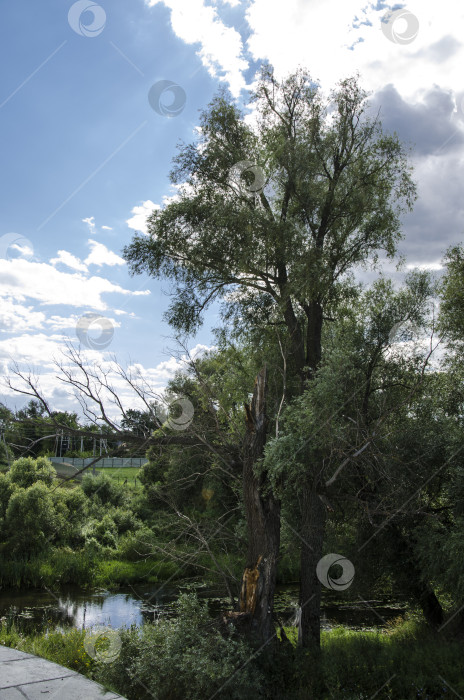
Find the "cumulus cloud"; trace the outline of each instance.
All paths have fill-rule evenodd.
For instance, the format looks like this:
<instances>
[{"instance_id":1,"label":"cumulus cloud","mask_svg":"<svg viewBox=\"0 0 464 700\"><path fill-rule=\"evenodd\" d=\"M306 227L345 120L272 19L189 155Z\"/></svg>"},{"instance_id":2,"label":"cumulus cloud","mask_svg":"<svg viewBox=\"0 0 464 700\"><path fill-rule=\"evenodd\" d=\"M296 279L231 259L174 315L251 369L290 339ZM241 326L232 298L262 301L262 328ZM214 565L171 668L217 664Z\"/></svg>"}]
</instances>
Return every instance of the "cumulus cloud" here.
<instances>
[{"instance_id":1,"label":"cumulus cloud","mask_svg":"<svg viewBox=\"0 0 464 700\"><path fill-rule=\"evenodd\" d=\"M125 265L126 263L124 259L108 249L105 245L89 238L88 243L92 250L85 260L86 265L94 264L99 266L106 265L110 266L121 265Z\"/></svg>"},{"instance_id":2,"label":"cumulus cloud","mask_svg":"<svg viewBox=\"0 0 464 700\"><path fill-rule=\"evenodd\" d=\"M64 336L60 335L47 335L43 333L38 333L34 334L23 334L0 341L0 361L3 365L3 374L8 374L8 366L13 360L19 364L26 364L34 368L37 372L52 369L53 365L53 357L57 356L63 347Z\"/></svg>"},{"instance_id":3,"label":"cumulus cloud","mask_svg":"<svg viewBox=\"0 0 464 700\"><path fill-rule=\"evenodd\" d=\"M59 250L57 257L50 259L50 264L54 266L62 264L70 268L78 271L85 272L88 270L87 265L78 258L71 253L67 251L63 250Z\"/></svg>"},{"instance_id":4,"label":"cumulus cloud","mask_svg":"<svg viewBox=\"0 0 464 700\"><path fill-rule=\"evenodd\" d=\"M21 333L28 330L43 328L46 317L44 313L39 311L35 311L32 306L20 305L10 298L3 298L0 308L0 332L5 333Z\"/></svg>"},{"instance_id":5,"label":"cumulus cloud","mask_svg":"<svg viewBox=\"0 0 464 700\"><path fill-rule=\"evenodd\" d=\"M202 0L146 0L148 6L154 6L162 3L171 10L171 22L174 33L187 44L201 44L197 54L210 75L228 84L233 95L238 96L242 89L246 88L246 82L242 73L248 69L248 62L243 56L243 48L241 35L235 28L226 26L220 18L216 8L208 5ZM237 2L228 0L228 5L237 6Z\"/></svg>"},{"instance_id":6,"label":"cumulus cloud","mask_svg":"<svg viewBox=\"0 0 464 700\"><path fill-rule=\"evenodd\" d=\"M422 158L416 163L415 178L418 182L418 198L412 214L405 217L404 222L405 238L400 247L408 262L419 264L433 263L440 260L448 247L464 241L464 200L462 196L464 185L464 154L458 152L445 156L435 154Z\"/></svg>"},{"instance_id":7,"label":"cumulus cloud","mask_svg":"<svg viewBox=\"0 0 464 700\"><path fill-rule=\"evenodd\" d=\"M17 259L9 261L0 259L0 297L7 297L17 302L23 302L27 299L34 299L44 305L68 305L74 307L84 307L101 311L107 309L107 303L102 299L102 294L115 293L130 296L137 296L150 294L149 290L131 291L100 276L95 275L88 277L76 272L72 274L59 271L54 267L45 263L31 262L21 259Z\"/></svg>"},{"instance_id":8,"label":"cumulus cloud","mask_svg":"<svg viewBox=\"0 0 464 700\"><path fill-rule=\"evenodd\" d=\"M415 39L409 43L402 44L388 39L382 31L382 24L389 6L384 3L370 0L360 7L359 0L311 0L287 0L284 6L279 0L252 0L245 14L251 29L248 45L249 51L255 60L269 59L280 77L294 70L299 64L308 67L314 78L320 80L325 90L333 87L338 80L359 70L367 89L376 91L393 81L401 95L411 97L419 90L435 84L458 90L462 83L460 66L464 57L464 45L461 39L464 26L464 9L453 0L445 0L438 4L429 0L408 0L407 9L417 20L420 28ZM394 29L401 33L407 28L407 20L398 19Z\"/></svg>"},{"instance_id":9,"label":"cumulus cloud","mask_svg":"<svg viewBox=\"0 0 464 700\"><path fill-rule=\"evenodd\" d=\"M161 209L160 205L155 203L150 200L142 201L142 204L134 206L131 212L134 215L126 221L127 225L132 229L138 232L141 232L148 235L147 223L147 219L155 209Z\"/></svg>"},{"instance_id":10,"label":"cumulus cloud","mask_svg":"<svg viewBox=\"0 0 464 700\"><path fill-rule=\"evenodd\" d=\"M49 397L51 406L55 409L75 410L80 414L80 407L71 389L67 389L57 377L55 359L69 368L73 368L63 353L68 337L59 335L47 336L43 334L27 334L11 339L0 341L0 366L5 376L11 375L11 364L13 359L22 368L32 370L43 393ZM161 397L166 388L168 382L178 371L186 368L186 355L179 358L172 356L152 367L136 362L131 363L126 369L127 373L136 383L138 378L143 378L143 386L149 389L152 398ZM124 407L146 409L144 404L118 373L109 349L106 353L83 348L81 356L85 366L91 366L95 361L107 375L108 380L117 393L119 399ZM114 400L109 393L102 392L102 398L109 415L117 419L121 415L114 405ZM15 403L21 403L20 395L5 386L1 400L11 407ZM190 352L191 357L196 357L214 348L203 345L196 345ZM17 386L20 382L15 380Z\"/></svg>"},{"instance_id":11,"label":"cumulus cloud","mask_svg":"<svg viewBox=\"0 0 464 700\"><path fill-rule=\"evenodd\" d=\"M407 101L401 97L394 85L389 84L375 94L371 100L372 108L375 113L379 111L382 124L388 131L400 134L403 140L413 145L415 157L420 156L444 153L451 151L455 152L456 148L464 144L464 131L457 127L453 119L455 108L455 101L450 90L440 88L436 86L424 91L419 101Z\"/></svg>"}]
</instances>

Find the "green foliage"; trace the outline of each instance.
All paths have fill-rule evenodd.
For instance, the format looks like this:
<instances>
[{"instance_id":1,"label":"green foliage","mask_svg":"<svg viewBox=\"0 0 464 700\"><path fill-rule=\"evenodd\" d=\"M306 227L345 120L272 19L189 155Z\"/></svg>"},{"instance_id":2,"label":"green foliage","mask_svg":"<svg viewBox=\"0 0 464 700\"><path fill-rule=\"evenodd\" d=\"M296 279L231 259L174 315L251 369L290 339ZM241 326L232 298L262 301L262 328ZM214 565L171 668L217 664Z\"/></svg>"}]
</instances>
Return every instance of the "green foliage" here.
<instances>
[{"instance_id":1,"label":"green foliage","mask_svg":"<svg viewBox=\"0 0 464 700\"><path fill-rule=\"evenodd\" d=\"M7 549L14 554L31 554L46 549L50 542L55 539L60 527L60 519L57 514L49 488L43 482L37 482L27 488L18 488L12 495L9 501L4 520L4 529L7 539Z\"/></svg>"},{"instance_id":2,"label":"green foliage","mask_svg":"<svg viewBox=\"0 0 464 700\"><path fill-rule=\"evenodd\" d=\"M0 473L0 526L5 515L9 500L16 487L11 481L8 475Z\"/></svg>"},{"instance_id":3,"label":"green foliage","mask_svg":"<svg viewBox=\"0 0 464 700\"><path fill-rule=\"evenodd\" d=\"M437 638L414 620L391 626L384 633L351 631L341 628L322 633L322 650L317 659L309 653L279 645L271 655L266 649L256 650L242 639L217 629L208 617L204 607L189 594L179 600L177 618L120 630L121 652L112 664L95 661L85 653L85 630L46 630L40 634L23 634L6 621L0 622L0 644L38 655L84 674L132 700L146 700L153 696L163 700L196 699L215 695L235 699L261 698L265 700L326 700L335 696L348 700L368 700L373 697L407 700L430 700L434 698L451 698L464 693L462 642ZM286 636L295 644L296 628L285 628Z\"/></svg>"},{"instance_id":4,"label":"green foliage","mask_svg":"<svg viewBox=\"0 0 464 700\"><path fill-rule=\"evenodd\" d=\"M55 590L60 586L69 585L87 586L93 581L97 564L90 553L85 551L73 551L67 548L49 549L40 554L28 557L21 553L17 553L14 559L4 554L0 556L0 585L6 588L10 587L19 588L42 588L44 585Z\"/></svg>"},{"instance_id":5,"label":"green foliage","mask_svg":"<svg viewBox=\"0 0 464 700\"><path fill-rule=\"evenodd\" d=\"M82 532L87 541L94 540L100 545L105 548L116 549L117 545L117 527L113 519L109 514L105 514L101 519L95 520L89 520L84 527Z\"/></svg>"},{"instance_id":6,"label":"green foliage","mask_svg":"<svg viewBox=\"0 0 464 700\"><path fill-rule=\"evenodd\" d=\"M56 471L49 460L45 457L41 457L34 459L31 457L23 457L13 462L9 472L9 477L11 482L23 488L26 488L39 481L47 485L51 485L52 481L56 476Z\"/></svg>"},{"instance_id":7,"label":"green foliage","mask_svg":"<svg viewBox=\"0 0 464 700\"><path fill-rule=\"evenodd\" d=\"M90 676L93 665L93 661L86 652L84 647L85 637L85 630L72 629L64 631L51 630L41 635L25 635L21 633L13 626L1 622L0 629L0 644L40 656L65 667L84 674Z\"/></svg>"},{"instance_id":8,"label":"green foliage","mask_svg":"<svg viewBox=\"0 0 464 700\"><path fill-rule=\"evenodd\" d=\"M142 557L148 557L153 551L154 545L159 542L159 537L146 525L135 531L127 531L119 540L118 551L122 558L128 561L138 561Z\"/></svg>"},{"instance_id":9,"label":"green foliage","mask_svg":"<svg viewBox=\"0 0 464 700\"><path fill-rule=\"evenodd\" d=\"M115 482L112 478L103 472L94 477L88 473L83 477L81 486L83 491L87 498L97 503L104 504L110 504L115 506L119 506L123 504L125 500L125 492L123 486Z\"/></svg>"},{"instance_id":10,"label":"green foliage","mask_svg":"<svg viewBox=\"0 0 464 700\"><path fill-rule=\"evenodd\" d=\"M175 619L160 621L154 624L145 624L140 630L134 627L121 633L122 643L121 655L112 665L99 665L96 676L102 681L129 697L144 698L153 694L161 700L180 698L196 700L220 692L226 697L236 700L259 696L264 679L257 669L247 663L253 650L244 641L232 634L226 636L211 628L211 622L204 604L199 603L193 595L187 594L180 597L177 603L177 613ZM241 667L240 673L234 672Z\"/></svg>"},{"instance_id":11,"label":"green foliage","mask_svg":"<svg viewBox=\"0 0 464 700\"><path fill-rule=\"evenodd\" d=\"M441 330L446 334L451 341L457 342L461 347L464 342L464 247L463 244L449 248L445 257L446 271L442 281L440 290L441 294L440 321Z\"/></svg>"},{"instance_id":12,"label":"green foliage","mask_svg":"<svg viewBox=\"0 0 464 700\"><path fill-rule=\"evenodd\" d=\"M252 129L226 93L219 94L202 114L199 142L180 147L170 179L180 186L180 199L149 217L149 237L136 235L124 253L132 272L167 278L174 284L174 300L166 316L175 329L191 332L201 323L203 312L215 299L224 300L224 317L235 321L242 329L284 322L291 336L293 327L303 334L312 313L311 303L323 304L325 311L347 295L347 285L338 278L350 267L377 255L380 249L393 256L400 233L400 213L411 206L416 195L404 149L396 137L384 133L379 122L368 117L365 94L354 77L343 81L325 102L307 71L301 70L278 82L269 67L265 67L252 99L260 118ZM237 164L246 160L255 163L262 170L263 188L255 193L251 188L252 172L236 173Z\"/></svg>"},{"instance_id":13,"label":"green foliage","mask_svg":"<svg viewBox=\"0 0 464 700\"><path fill-rule=\"evenodd\" d=\"M130 585L136 583L155 583L166 580L179 580L185 573L173 562L167 561L162 559L152 558L146 560L128 561L117 559L106 559L101 558L98 563L93 580L95 585L108 587L122 585Z\"/></svg>"}]
</instances>

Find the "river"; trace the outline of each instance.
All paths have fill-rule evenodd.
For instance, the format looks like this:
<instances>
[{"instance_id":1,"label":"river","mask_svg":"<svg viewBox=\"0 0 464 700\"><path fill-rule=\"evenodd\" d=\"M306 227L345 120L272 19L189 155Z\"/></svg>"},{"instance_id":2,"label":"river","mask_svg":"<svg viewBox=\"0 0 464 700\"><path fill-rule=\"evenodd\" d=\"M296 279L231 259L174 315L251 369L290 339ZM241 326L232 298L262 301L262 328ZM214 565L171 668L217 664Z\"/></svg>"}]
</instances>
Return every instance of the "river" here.
<instances>
[{"instance_id":1,"label":"river","mask_svg":"<svg viewBox=\"0 0 464 700\"><path fill-rule=\"evenodd\" d=\"M134 586L116 591L101 590L85 591L74 588L66 588L58 593L50 590L0 591L0 618L15 623L17 627L25 632L38 631L53 628L89 628L106 624L114 628L128 627L132 624L140 625L175 613L174 604L180 592L194 589L200 598L207 600L210 613L214 615L225 609L230 609L230 603L221 590L201 585L177 586L159 584ZM389 621L405 613L407 606L406 601L367 600L359 599L348 601L324 600L322 608L322 629L328 629L340 625L354 629L383 629ZM298 585L293 585L278 586L275 603L276 613L286 625L294 618L298 599Z\"/></svg>"}]
</instances>

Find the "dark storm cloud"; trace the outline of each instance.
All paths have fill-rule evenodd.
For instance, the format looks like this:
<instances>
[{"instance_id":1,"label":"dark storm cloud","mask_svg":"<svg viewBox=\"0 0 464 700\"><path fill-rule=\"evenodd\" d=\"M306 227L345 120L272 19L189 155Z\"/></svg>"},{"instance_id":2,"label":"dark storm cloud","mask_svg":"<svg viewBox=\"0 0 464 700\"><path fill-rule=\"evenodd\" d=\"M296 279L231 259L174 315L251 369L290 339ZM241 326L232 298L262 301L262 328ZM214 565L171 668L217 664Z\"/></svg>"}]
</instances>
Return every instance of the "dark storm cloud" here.
<instances>
[{"instance_id":1,"label":"dark storm cloud","mask_svg":"<svg viewBox=\"0 0 464 700\"><path fill-rule=\"evenodd\" d=\"M418 191L419 197L411 214L405 217L404 222L405 240L399 245L409 262L417 264L435 262L441 259L448 247L464 241L464 199L462 195L464 187L464 162L461 157L443 156L428 159L416 166L415 178L418 183Z\"/></svg>"},{"instance_id":2,"label":"dark storm cloud","mask_svg":"<svg viewBox=\"0 0 464 700\"><path fill-rule=\"evenodd\" d=\"M403 142L412 146L413 177L418 187L418 198L412 213L405 215L403 219L404 240L399 243L399 250L405 257L408 264L420 265L436 263L442 259L448 247L464 241L464 108L464 95L460 93L455 94L437 86L431 87L423 96L421 102L406 102L393 85L387 85L370 99L373 113L379 112L385 132L396 132ZM456 47L452 41L445 40L437 43L434 48L435 54L442 56Z\"/></svg>"},{"instance_id":3,"label":"dark storm cloud","mask_svg":"<svg viewBox=\"0 0 464 700\"><path fill-rule=\"evenodd\" d=\"M405 101L393 85L389 84L371 98L371 107L375 112L379 112L384 129L389 132L396 132L403 142L412 146L415 157L454 152L464 144L464 131L460 126L455 114L455 102L451 92L435 86L425 93L422 102L412 104Z\"/></svg>"}]
</instances>

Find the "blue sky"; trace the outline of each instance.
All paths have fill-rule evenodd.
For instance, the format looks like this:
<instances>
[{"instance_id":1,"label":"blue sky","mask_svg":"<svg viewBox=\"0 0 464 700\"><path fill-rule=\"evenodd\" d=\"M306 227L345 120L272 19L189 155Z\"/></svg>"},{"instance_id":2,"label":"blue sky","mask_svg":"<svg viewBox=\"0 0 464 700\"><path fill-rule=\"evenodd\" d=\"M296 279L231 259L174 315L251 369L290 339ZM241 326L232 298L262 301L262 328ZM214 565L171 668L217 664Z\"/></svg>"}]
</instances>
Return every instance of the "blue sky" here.
<instances>
[{"instance_id":1,"label":"blue sky","mask_svg":"<svg viewBox=\"0 0 464 700\"><path fill-rule=\"evenodd\" d=\"M105 348L88 348L89 359L105 361L113 352L121 363L135 362L154 387L161 388L179 363L172 355L171 329L161 319L168 305L167 285L142 276L131 279L120 253L154 206L173 194L167 177L178 141L192 141L199 114L222 84L227 86L239 103L244 103L261 61L270 60L279 77L304 64L327 91L341 78L359 69L363 85L371 91L373 104L381 110L384 125L415 145L414 163L420 198L414 212L404 222L406 239L402 249L410 266L424 265L438 270L445 247L462 240L464 112L463 48L464 11L453 1L414 0L406 6L344 0L130 0L18 2L2 6L0 125L2 171L0 225L0 363L5 374L12 358L41 372L43 385L54 406L69 409L73 403L55 380L52 356L58 356L68 338L77 343L76 324L88 312L108 318L115 332ZM147 99L151 87L163 80L177 84L187 99L174 118L157 113ZM210 328L218 322L214 309L191 346L212 344ZM0 400L12 407L24 403L7 389L0 389ZM386 11L403 7L402 15L385 23ZM169 110L169 93L164 92L160 102Z\"/></svg>"}]
</instances>

